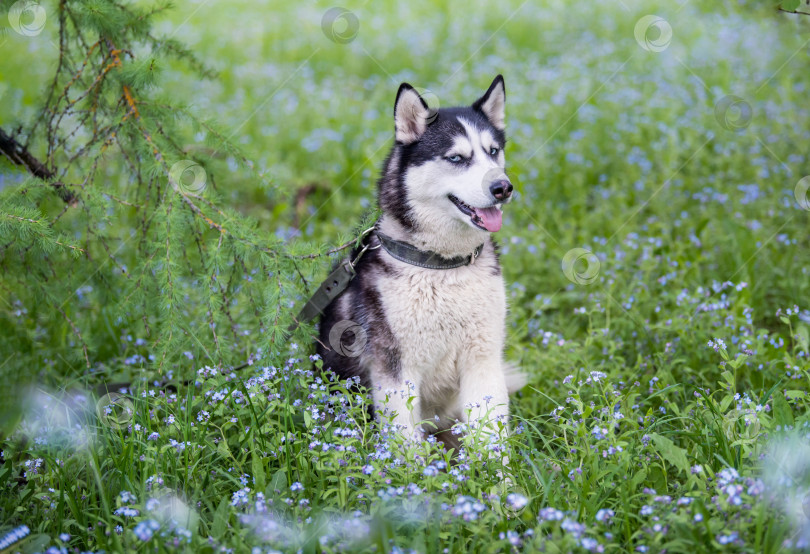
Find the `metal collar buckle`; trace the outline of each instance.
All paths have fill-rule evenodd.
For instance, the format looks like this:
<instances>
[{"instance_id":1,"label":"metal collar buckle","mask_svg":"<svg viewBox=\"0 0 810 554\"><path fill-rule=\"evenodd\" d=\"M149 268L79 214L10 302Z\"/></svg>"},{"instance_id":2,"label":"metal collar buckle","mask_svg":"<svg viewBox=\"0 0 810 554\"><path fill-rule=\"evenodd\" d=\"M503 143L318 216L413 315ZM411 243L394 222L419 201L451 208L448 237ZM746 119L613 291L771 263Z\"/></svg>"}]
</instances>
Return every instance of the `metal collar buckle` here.
<instances>
[{"instance_id":1,"label":"metal collar buckle","mask_svg":"<svg viewBox=\"0 0 810 554\"><path fill-rule=\"evenodd\" d=\"M372 247L369 243L365 243L366 238L374 231L375 227L374 226L364 231L361 235L360 242L363 246L363 247L358 253L353 260L348 263L353 272L355 266L366 251L371 250L375 250L380 248L381 244L379 240L377 245Z\"/></svg>"},{"instance_id":2,"label":"metal collar buckle","mask_svg":"<svg viewBox=\"0 0 810 554\"><path fill-rule=\"evenodd\" d=\"M470 258L470 260L468 265L473 265L480 254L480 250L483 250L479 247L478 247L471 253Z\"/></svg>"}]
</instances>

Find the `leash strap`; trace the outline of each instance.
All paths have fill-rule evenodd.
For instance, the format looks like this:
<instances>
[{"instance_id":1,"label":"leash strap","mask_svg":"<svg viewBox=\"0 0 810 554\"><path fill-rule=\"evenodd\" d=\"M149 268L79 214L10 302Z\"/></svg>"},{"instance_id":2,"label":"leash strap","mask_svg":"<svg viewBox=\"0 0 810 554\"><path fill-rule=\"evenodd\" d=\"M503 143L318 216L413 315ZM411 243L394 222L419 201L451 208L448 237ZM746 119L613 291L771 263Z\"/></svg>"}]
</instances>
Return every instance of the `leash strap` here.
<instances>
[{"instance_id":1,"label":"leash strap","mask_svg":"<svg viewBox=\"0 0 810 554\"><path fill-rule=\"evenodd\" d=\"M347 288L349 284L356 274L351 260L347 258L341 262L339 266L330 274L301 310L296 319L290 326L287 331L291 333L296 330L300 323L311 321L319 315L322 314L324 309L342 292Z\"/></svg>"},{"instance_id":2,"label":"leash strap","mask_svg":"<svg viewBox=\"0 0 810 554\"><path fill-rule=\"evenodd\" d=\"M294 332L301 323L308 322L323 314L324 310L330 305L332 301L346 289L351 281L356 275L355 266L366 251L380 248L379 244L373 247L362 242L363 246L353 260L346 258L328 276L318 289L307 302L293 322L288 328L288 333ZM362 233L360 240L363 241L373 230L373 226Z\"/></svg>"}]
</instances>

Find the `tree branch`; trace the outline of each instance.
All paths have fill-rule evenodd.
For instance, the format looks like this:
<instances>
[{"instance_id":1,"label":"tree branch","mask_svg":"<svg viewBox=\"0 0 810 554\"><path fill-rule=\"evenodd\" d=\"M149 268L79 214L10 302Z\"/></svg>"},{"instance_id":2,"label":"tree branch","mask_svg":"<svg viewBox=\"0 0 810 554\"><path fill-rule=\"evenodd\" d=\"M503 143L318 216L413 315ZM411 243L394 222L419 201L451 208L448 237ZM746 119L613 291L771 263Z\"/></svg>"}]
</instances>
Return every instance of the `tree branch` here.
<instances>
[{"instance_id":1,"label":"tree branch","mask_svg":"<svg viewBox=\"0 0 810 554\"><path fill-rule=\"evenodd\" d=\"M810 16L810 12L792 11L786 10L780 7L777 8L778 11L790 14L794 14L801 15Z\"/></svg>"},{"instance_id":2,"label":"tree branch","mask_svg":"<svg viewBox=\"0 0 810 554\"><path fill-rule=\"evenodd\" d=\"M4 155L13 164L25 167L33 176L46 181L50 181L55 178L55 173L32 154L28 150L25 146L20 143L13 137L0 128L0 153ZM75 195L65 187L64 183L60 182L51 182L59 197L66 203L69 204L75 203L76 199Z\"/></svg>"}]
</instances>

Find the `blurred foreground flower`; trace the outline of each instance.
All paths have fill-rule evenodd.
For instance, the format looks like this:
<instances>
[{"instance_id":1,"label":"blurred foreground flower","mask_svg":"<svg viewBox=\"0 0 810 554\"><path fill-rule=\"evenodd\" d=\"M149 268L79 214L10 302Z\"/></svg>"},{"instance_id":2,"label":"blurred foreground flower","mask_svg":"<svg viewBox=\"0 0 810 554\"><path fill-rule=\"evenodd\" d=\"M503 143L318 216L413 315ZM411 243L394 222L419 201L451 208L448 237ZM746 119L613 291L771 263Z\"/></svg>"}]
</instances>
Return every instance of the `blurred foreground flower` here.
<instances>
[{"instance_id":1,"label":"blurred foreground flower","mask_svg":"<svg viewBox=\"0 0 810 554\"><path fill-rule=\"evenodd\" d=\"M806 428L801 432L795 431L772 440L765 456L762 471L762 479L765 486L766 493L772 504L784 512L794 529L794 533L789 543L782 546L802 549L810 547L810 433Z\"/></svg>"}]
</instances>

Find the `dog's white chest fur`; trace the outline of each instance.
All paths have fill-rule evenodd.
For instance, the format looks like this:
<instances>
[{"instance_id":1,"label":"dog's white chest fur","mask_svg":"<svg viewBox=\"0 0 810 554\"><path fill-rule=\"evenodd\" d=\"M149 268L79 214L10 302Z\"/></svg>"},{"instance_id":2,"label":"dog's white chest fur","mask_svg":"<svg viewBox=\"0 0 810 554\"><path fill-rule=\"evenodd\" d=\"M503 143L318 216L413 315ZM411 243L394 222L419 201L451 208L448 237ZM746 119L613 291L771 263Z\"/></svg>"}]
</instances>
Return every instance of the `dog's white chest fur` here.
<instances>
[{"instance_id":1,"label":"dog's white chest fur","mask_svg":"<svg viewBox=\"0 0 810 554\"><path fill-rule=\"evenodd\" d=\"M497 357L485 371L497 379L503 380L500 353L504 340L506 305L503 278L495 269L493 247L490 244L475 264L450 270L425 269L393 260L397 270L394 275L381 277L377 283L388 324L400 347L402 379L418 385L418 390L413 391L420 399L421 412L415 419L430 419L436 414L445 419L464 418L464 406L456 402L462 376L477 360L496 352ZM482 390L483 394L473 394L479 403L486 395L495 397L496 391ZM481 382L481 387L487 386L488 379Z\"/></svg>"}]
</instances>

